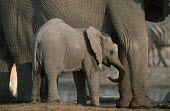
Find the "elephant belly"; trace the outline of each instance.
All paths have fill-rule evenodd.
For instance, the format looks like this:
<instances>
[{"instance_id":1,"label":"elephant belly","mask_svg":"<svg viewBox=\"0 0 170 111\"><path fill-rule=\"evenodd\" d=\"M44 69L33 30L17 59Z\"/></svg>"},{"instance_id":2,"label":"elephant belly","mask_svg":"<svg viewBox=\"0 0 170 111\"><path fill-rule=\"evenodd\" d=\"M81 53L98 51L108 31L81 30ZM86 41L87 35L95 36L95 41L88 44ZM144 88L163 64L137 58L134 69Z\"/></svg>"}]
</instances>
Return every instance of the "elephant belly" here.
<instances>
[{"instance_id":1,"label":"elephant belly","mask_svg":"<svg viewBox=\"0 0 170 111\"><path fill-rule=\"evenodd\" d=\"M63 70L63 72L80 71L78 70L82 69L82 64L83 60L85 53L84 55L85 51L84 52L83 48L78 47L78 48L75 46L77 45L73 46L76 48L71 49L71 52L68 48L66 51L66 53L64 61L64 66L65 66Z\"/></svg>"},{"instance_id":2,"label":"elephant belly","mask_svg":"<svg viewBox=\"0 0 170 111\"><path fill-rule=\"evenodd\" d=\"M83 61L81 57L77 55L78 56L72 56L71 58L71 56L66 59L68 60L64 63L65 65L63 66L65 66L63 70L63 72L67 72L78 71L81 69L82 69L82 61ZM79 55L81 55L80 53Z\"/></svg>"}]
</instances>

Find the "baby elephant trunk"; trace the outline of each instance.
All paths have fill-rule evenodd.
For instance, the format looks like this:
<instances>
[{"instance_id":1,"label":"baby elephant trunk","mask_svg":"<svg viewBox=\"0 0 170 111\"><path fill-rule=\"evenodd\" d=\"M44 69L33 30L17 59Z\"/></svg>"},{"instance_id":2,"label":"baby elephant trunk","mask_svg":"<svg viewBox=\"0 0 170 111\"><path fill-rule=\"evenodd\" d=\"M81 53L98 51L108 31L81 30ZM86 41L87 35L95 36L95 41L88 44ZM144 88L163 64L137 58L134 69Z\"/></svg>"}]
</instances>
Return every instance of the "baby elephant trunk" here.
<instances>
[{"instance_id":1,"label":"baby elephant trunk","mask_svg":"<svg viewBox=\"0 0 170 111\"><path fill-rule=\"evenodd\" d=\"M124 67L123 66L119 60L120 59L118 59L114 61L113 65L119 72L119 77L117 79L113 79L110 75L108 78L113 82L121 82L119 81L123 80L125 73Z\"/></svg>"}]
</instances>

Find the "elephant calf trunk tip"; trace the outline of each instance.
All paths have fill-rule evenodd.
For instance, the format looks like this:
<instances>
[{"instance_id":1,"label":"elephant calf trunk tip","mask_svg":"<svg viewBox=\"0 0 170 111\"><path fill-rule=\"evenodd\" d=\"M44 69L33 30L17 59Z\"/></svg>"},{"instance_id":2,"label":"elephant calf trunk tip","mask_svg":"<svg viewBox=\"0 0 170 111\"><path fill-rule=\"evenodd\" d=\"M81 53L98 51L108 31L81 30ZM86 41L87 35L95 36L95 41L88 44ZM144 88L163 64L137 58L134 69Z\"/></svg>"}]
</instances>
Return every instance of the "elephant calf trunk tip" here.
<instances>
[{"instance_id":1,"label":"elephant calf trunk tip","mask_svg":"<svg viewBox=\"0 0 170 111\"><path fill-rule=\"evenodd\" d=\"M116 82L118 82L122 81L124 77L125 73L125 71L122 65L121 67L118 66L114 66L118 69L119 73L119 77L117 79L113 79L110 75L108 78L110 81L118 83Z\"/></svg>"}]
</instances>

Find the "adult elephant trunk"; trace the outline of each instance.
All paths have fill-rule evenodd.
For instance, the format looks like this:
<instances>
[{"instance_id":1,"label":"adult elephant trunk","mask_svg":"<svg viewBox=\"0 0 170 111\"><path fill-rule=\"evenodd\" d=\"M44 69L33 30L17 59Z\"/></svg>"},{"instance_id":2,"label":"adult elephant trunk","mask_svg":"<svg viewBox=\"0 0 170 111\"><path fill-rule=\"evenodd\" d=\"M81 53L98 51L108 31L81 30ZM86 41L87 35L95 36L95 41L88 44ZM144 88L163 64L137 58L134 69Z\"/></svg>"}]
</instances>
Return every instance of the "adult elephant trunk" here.
<instances>
[{"instance_id":1,"label":"adult elephant trunk","mask_svg":"<svg viewBox=\"0 0 170 111\"><path fill-rule=\"evenodd\" d=\"M116 79L114 79L110 76L108 77L110 81L111 80L113 82L121 82L119 81L123 80L125 73L124 67L123 66L119 60L118 58L117 61L116 59L113 65L118 71L122 73L119 73L119 77Z\"/></svg>"}]
</instances>

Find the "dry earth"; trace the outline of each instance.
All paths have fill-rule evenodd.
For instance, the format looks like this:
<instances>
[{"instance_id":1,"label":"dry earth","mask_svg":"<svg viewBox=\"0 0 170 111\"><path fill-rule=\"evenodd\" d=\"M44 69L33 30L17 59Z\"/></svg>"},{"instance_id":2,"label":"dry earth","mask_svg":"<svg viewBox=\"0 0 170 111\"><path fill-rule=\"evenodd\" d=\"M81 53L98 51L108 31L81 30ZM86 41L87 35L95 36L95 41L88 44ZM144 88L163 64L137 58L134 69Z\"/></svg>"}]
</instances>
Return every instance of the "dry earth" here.
<instances>
[{"instance_id":1,"label":"dry earth","mask_svg":"<svg viewBox=\"0 0 170 111\"><path fill-rule=\"evenodd\" d=\"M61 105L53 104L47 104L41 103L43 104L16 104L4 105L0 105L0 111L170 111L170 109L156 109L158 108L150 109L128 109L120 108L116 108L113 106L105 106L98 108L92 107L88 107L72 104L65 104ZM106 107L108 108L105 108Z\"/></svg>"}]
</instances>

